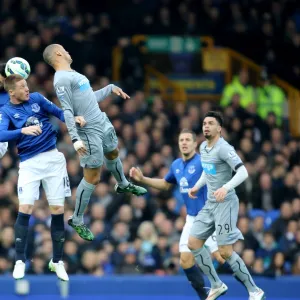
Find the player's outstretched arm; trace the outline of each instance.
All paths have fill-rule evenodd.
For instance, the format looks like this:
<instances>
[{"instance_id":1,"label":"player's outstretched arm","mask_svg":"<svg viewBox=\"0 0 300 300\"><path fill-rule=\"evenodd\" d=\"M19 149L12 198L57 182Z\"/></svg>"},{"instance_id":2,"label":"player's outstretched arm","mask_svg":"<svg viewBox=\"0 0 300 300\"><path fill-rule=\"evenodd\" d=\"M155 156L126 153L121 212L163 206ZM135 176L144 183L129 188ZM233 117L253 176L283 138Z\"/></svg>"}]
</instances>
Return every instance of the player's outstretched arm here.
<instances>
[{"instance_id":1,"label":"player's outstretched arm","mask_svg":"<svg viewBox=\"0 0 300 300\"><path fill-rule=\"evenodd\" d=\"M164 179L154 178L145 177L142 172L139 168L132 167L129 172L130 177L133 178L136 182L141 183L153 188L164 191L169 190L172 186L172 184L168 182Z\"/></svg>"},{"instance_id":2,"label":"player's outstretched arm","mask_svg":"<svg viewBox=\"0 0 300 300\"><path fill-rule=\"evenodd\" d=\"M97 102L101 102L106 99L109 95L113 93L123 98L124 99L129 99L130 97L120 88L112 84L109 85L101 89L94 92L95 96L96 96Z\"/></svg>"},{"instance_id":3,"label":"player's outstretched arm","mask_svg":"<svg viewBox=\"0 0 300 300\"><path fill-rule=\"evenodd\" d=\"M4 156L7 151L8 145L7 141L6 143L0 143L0 159Z\"/></svg>"}]
</instances>

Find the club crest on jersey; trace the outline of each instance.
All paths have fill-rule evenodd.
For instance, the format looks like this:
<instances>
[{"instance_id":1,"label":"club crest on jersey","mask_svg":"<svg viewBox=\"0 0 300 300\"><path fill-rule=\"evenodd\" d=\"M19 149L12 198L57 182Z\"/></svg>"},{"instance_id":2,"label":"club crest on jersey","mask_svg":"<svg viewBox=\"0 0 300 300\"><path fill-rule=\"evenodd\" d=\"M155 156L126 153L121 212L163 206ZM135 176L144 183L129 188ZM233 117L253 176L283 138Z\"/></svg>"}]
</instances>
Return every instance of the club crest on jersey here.
<instances>
[{"instance_id":1,"label":"club crest on jersey","mask_svg":"<svg viewBox=\"0 0 300 300\"><path fill-rule=\"evenodd\" d=\"M191 165L188 169L188 173L190 174L194 174L196 170L194 165Z\"/></svg>"},{"instance_id":2,"label":"club crest on jersey","mask_svg":"<svg viewBox=\"0 0 300 300\"><path fill-rule=\"evenodd\" d=\"M189 186L188 183L187 179L184 177L183 176L180 180L179 184L180 188L180 193L188 193L189 188L187 187Z\"/></svg>"},{"instance_id":3,"label":"club crest on jersey","mask_svg":"<svg viewBox=\"0 0 300 300\"><path fill-rule=\"evenodd\" d=\"M204 171L205 171L206 174L212 175L216 175L216 168L215 164L202 162L202 166Z\"/></svg>"},{"instance_id":4,"label":"club crest on jersey","mask_svg":"<svg viewBox=\"0 0 300 300\"><path fill-rule=\"evenodd\" d=\"M19 187L18 190L18 191L20 195L23 191L22 187Z\"/></svg>"},{"instance_id":5,"label":"club crest on jersey","mask_svg":"<svg viewBox=\"0 0 300 300\"><path fill-rule=\"evenodd\" d=\"M20 118L20 117L19 113L17 113L12 116L16 119Z\"/></svg>"},{"instance_id":6,"label":"club crest on jersey","mask_svg":"<svg viewBox=\"0 0 300 300\"><path fill-rule=\"evenodd\" d=\"M38 113L40 110L40 106L36 103L35 103L31 105L32 111L36 113Z\"/></svg>"}]
</instances>

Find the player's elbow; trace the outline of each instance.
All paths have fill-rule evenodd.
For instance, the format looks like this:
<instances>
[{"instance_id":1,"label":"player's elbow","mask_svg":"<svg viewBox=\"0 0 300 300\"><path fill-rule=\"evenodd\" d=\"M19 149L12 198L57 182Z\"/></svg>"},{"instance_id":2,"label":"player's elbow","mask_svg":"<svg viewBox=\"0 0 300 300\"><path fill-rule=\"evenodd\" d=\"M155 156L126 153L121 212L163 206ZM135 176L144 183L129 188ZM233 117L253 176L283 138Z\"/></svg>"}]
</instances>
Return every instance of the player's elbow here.
<instances>
[{"instance_id":1,"label":"player's elbow","mask_svg":"<svg viewBox=\"0 0 300 300\"><path fill-rule=\"evenodd\" d=\"M245 166L241 167L244 169L242 170L244 175L244 180L246 180L249 176L249 174Z\"/></svg>"}]
</instances>

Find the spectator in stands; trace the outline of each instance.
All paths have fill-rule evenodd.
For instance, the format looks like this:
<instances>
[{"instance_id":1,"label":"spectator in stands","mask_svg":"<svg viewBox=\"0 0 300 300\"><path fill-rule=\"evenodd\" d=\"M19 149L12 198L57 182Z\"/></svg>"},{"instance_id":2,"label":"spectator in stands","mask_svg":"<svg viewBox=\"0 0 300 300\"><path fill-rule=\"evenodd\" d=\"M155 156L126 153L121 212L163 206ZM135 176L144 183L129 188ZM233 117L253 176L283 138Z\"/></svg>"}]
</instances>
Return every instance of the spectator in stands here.
<instances>
[{"instance_id":1,"label":"spectator in stands","mask_svg":"<svg viewBox=\"0 0 300 300\"><path fill-rule=\"evenodd\" d=\"M238 222L238 227L242 233L244 237L244 243L245 249L251 249L255 251L258 249L259 245L258 241L256 239L251 231L250 232L249 219L246 217L241 217Z\"/></svg>"},{"instance_id":2,"label":"spectator in stands","mask_svg":"<svg viewBox=\"0 0 300 300\"><path fill-rule=\"evenodd\" d=\"M277 240L282 236L282 233L286 232L286 230L288 223L292 216L292 207L290 203L288 202L283 202L280 208L280 216L277 220L276 219L272 225L271 230Z\"/></svg>"},{"instance_id":3,"label":"spectator in stands","mask_svg":"<svg viewBox=\"0 0 300 300\"><path fill-rule=\"evenodd\" d=\"M254 88L250 85L249 84L249 74L247 69L241 69L238 75L239 76L235 76L232 82L225 86L221 100L220 104L223 107L230 105L235 94L238 94L240 97L240 103L241 107L246 108L252 103L255 102L255 92Z\"/></svg>"},{"instance_id":4,"label":"spectator in stands","mask_svg":"<svg viewBox=\"0 0 300 300\"><path fill-rule=\"evenodd\" d=\"M258 88L258 92L257 103L258 108L257 110L258 114L262 119L266 119L269 113L274 113L276 117L276 121L277 125L281 125L284 117L285 117L286 105L286 98L284 93L282 89L273 83L269 75L266 70L263 70L261 74L262 86Z\"/></svg>"},{"instance_id":5,"label":"spectator in stands","mask_svg":"<svg viewBox=\"0 0 300 300\"><path fill-rule=\"evenodd\" d=\"M138 164L149 177L161 176L170 163L178 154L174 149L174 140L180 127L192 126L198 133L197 140L199 144L204 140L199 125L204 114L216 105L206 100L195 106L180 102L169 103L162 100L159 94L149 97L143 93L144 74L143 65L145 58L138 47L131 45L129 36L145 30L153 34L161 34L160 29L170 30L175 33L202 33L209 34L213 31L216 45L234 47L260 63L266 63L270 71L282 75L295 84L299 84L299 33L292 15L296 10L297 1L280 2L281 10L271 5L260 5L253 1L244 1L243 5L234 3L229 6L225 2L203 1L203 9L199 11L199 1L189 1L177 6L177 1L163 1L167 9L162 9L158 1L137 1L128 8L130 16L125 22L119 19L120 12L128 14L114 5L114 10L98 16L96 10L85 17L82 13L82 0L74 10L73 1L63 2L56 0L46 2L29 0L26 8L13 5L16 1L2 1L0 16L0 61L16 56L24 57L31 63L32 71L28 81L31 88L45 93L51 101L56 102L50 72L41 61L40 49L54 42L66 44L76 59L75 69L86 73L94 86L101 88L110 83L112 71L111 62L112 49L118 42L123 56L121 67L121 83L126 91L132 91L131 102L120 102L112 96L100 105L113 122L119 137L119 146L125 169ZM250 177L238 192L241 196L240 219L239 224L247 239L236 243L235 250L242 256L245 248L254 246L253 237L261 245L255 255L253 270L254 274L264 274L269 265L277 243L286 250L284 260L291 264L294 274L300 274L300 260L297 256L300 248L300 221L295 225L300 213L300 144L278 126L276 111L268 113L263 121L256 113L254 88L248 85L248 71L242 70L225 89L221 104L227 120L223 135L233 143L245 161ZM143 198L124 195L116 195L113 191L114 181L104 168L100 184L96 189L85 217L98 238L94 243L88 244L77 238L70 227L66 226L65 262L69 273L109 274L113 272L140 274L160 270L161 274L178 274L179 269L176 245L185 213L181 208L182 203L175 192L164 194L152 190ZM15 219L17 203L16 186L18 158L13 145L0 164L0 274L11 272L13 252L13 237L10 233ZM41 194L41 200L36 202L37 208L32 218L29 258L35 258L34 263L29 261L32 272L41 273L51 251L49 240L49 212L45 205L45 197ZM81 176L78 160L64 126L54 123L55 127L59 130L58 145L66 157L73 196ZM281 208L281 214L278 220L268 219L266 224L275 235L275 239L265 233L263 217L255 218L249 227L248 212L253 207L269 212ZM157 237L154 242L138 230L144 221L151 222ZM278 254L276 259L280 275L290 271L287 264L281 269L282 254ZM66 201L66 222L72 211L74 198ZM262 16L272 11L276 19L267 20ZM181 16L180 26L172 24L177 14ZM153 10L140 9L146 2L151 4ZM273 85L258 89L262 92L270 89ZM16 20L16 16L22 16L22 21ZM27 9L34 2L36 7ZM142 19L144 26L137 26ZM112 20L120 20L112 26ZM134 264L140 264L136 271ZM156 12L160 22L156 22ZM116 1L123 5L125 1Z\"/></svg>"},{"instance_id":6,"label":"spectator in stands","mask_svg":"<svg viewBox=\"0 0 300 300\"><path fill-rule=\"evenodd\" d=\"M265 232L264 234L263 241L260 245L259 249L257 250L256 254L258 258L262 258L264 261L264 267L267 268L270 266L271 260L271 259L277 250L278 248L278 246L274 237L272 233L270 232Z\"/></svg>"},{"instance_id":7,"label":"spectator in stands","mask_svg":"<svg viewBox=\"0 0 300 300\"><path fill-rule=\"evenodd\" d=\"M284 275L286 275L290 273L288 270L287 264L285 261L285 256L283 252L276 252L273 257L272 260L270 267L266 270L265 274L266 276L277 277Z\"/></svg>"}]
</instances>

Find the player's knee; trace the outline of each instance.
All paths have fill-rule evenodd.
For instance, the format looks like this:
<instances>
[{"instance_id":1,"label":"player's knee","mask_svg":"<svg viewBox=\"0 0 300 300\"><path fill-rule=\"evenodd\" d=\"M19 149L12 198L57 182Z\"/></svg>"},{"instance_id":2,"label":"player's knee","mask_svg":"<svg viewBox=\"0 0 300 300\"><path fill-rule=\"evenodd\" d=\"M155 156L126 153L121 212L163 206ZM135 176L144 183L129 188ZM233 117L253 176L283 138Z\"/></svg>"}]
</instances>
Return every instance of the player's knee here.
<instances>
[{"instance_id":1,"label":"player's knee","mask_svg":"<svg viewBox=\"0 0 300 300\"><path fill-rule=\"evenodd\" d=\"M64 212L64 206L55 205L50 205L49 207L52 215L53 214L58 214L56 215L60 214L63 214Z\"/></svg>"},{"instance_id":2,"label":"player's knee","mask_svg":"<svg viewBox=\"0 0 300 300\"><path fill-rule=\"evenodd\" d=\"M30 214L31 216L33 209L33 205L25 204L21 204L23 205L19 205L19 212L26 214Z\"/></svg>"},{"instance_id":3,"label":"player's knee","mask_svg":"<svg viewBox=\"0 0 300 300\"><path fill-rule=\"evenodd\" d=\"M90 177L89 180L86 180L87 182L93 185L98 185L99 181L100 183L100 178L97 176L92 176L94 177Z\"/></svg>"},{"instance_id":4,"label":"player's knee","mask_svg":"<svg viewBox=\"0 0 300 300\"><path fill-rule=\"evenodd\" d=\"M187 269L192 267L195 263L194 258L192 253L185 252L187 253L181 253L180 258L180 264L183 269Z\"/></svg>"},{"instance_id":5,"label":"player's knee","mask_svg":"<svg viewBox=\"0 0 300 300\"><path fill-rule=\"evenodd\" d=\"M94 169L88 168L84 168L84 178L87 183L91 184L96 185L100 182L101 168L102 167L97 167L99 168L92 168Z\"/></svg>"},{"instance_id":6,"label":"player's knee","mask_svg":"<svg viewBox=\"0 0 300 300\"><path fill-rule=\"evenodd\" d=\"M232 251L232 247L228 246L219 246L219 252L221 257L225 260L229 259L232 255L233 249Z\"/></svg>"},{"instance_id":7,"label":"player's knee","mask_svg":"<svg viewBox=\"0 0 300 300\"><path fill-rule=\"evenodd\" d=\"M201 248L203 245L202 241L192 236L190 236L188 240L188 248L191 250L195 250Z\"/></svg>"},{"instance_id":8,"label":"player's knee","mask_svg":"<svg viewBox=\"0 0 300 300\"><path fill-rule=\"evenodd\" d=\"M110 152L105 154L105 156L108 160L112 160L116 159L119 155L119 149L118 148L114 149L114 150Z\"/></svg>"}]
</instances>

